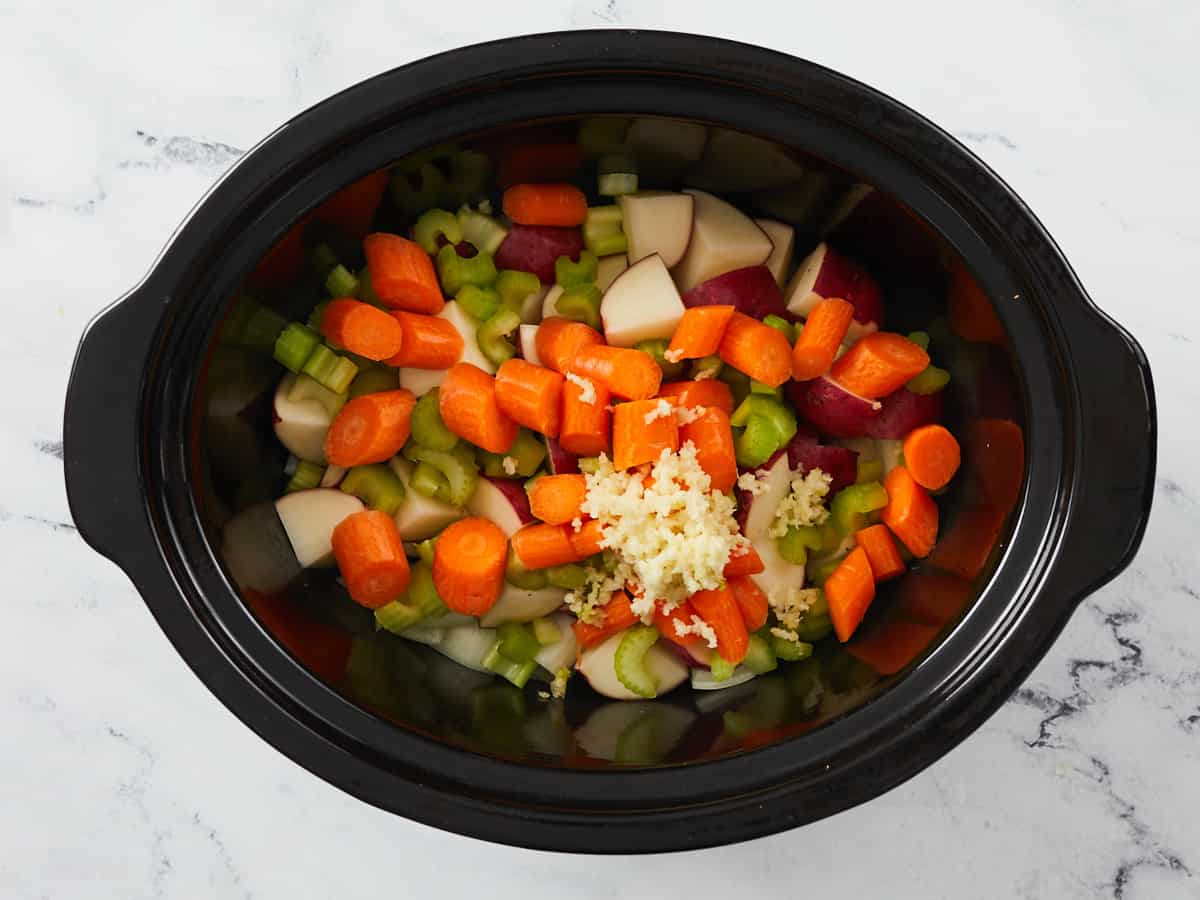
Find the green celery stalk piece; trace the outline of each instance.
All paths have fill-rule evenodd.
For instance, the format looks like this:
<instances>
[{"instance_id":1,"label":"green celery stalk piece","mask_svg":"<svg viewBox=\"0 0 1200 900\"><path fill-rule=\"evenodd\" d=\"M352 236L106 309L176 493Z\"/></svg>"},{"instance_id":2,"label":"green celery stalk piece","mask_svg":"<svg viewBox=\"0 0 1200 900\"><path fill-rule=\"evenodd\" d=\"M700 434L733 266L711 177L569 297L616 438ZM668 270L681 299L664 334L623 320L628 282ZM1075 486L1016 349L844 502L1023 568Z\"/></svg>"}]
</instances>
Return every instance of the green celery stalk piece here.
<instances>
[{"instance_id":1,"label":"green celery stalk piece","mask_svg":"<svg viewBox=\"0 0 1200 900\"><path fill-rule=\"evenodd\" d=\"M515 348L507 338L511 334L521 325L520 315L512 310L504 308L498 311L479 326L476 337L480 351L494 364L499 366L516 355Z\"/></svg>"},{"instance_id":2,"label":"green celery stalk piece","mask_svg":"<svg viewBox=\"0 0 1200 900\"><path fill-rule=\"evenodd\" d=\"M458 218L452 213L443 209L434 208L427 210L420 215L413 227L413 236L417 243L430 255L437 255L443 238L449 245L456 245L464 239L462 227Z\"/></svg>"},{"instance_id":3,"label":"green celery stalk piece","mask_svg":"<svg viewBox=\"0 0 1200 900\"><path fill-rule=\"evenodd\" d=\"M614 658L615 673L622 684L629 690L639 696L650 699L657 695L657 684L653 676L644 666L644 656L658 640L659 632L654 626L636 625L626 631L617 648Z\"/></svg>"},{"instance_id":4,"label":"green celery stalk piece","mask_svg":"<svg viewBox=\"0 0 1200 900\"><path fill-rule=\"evenodd\" d=\"M480 252L472 257L459 256L454 246L446 245L439 250L436 257L437 270L444 293L452 296L457 294L467 283L482 287L487 287L494 283L498 274L491 254Z\"/></svg>"},{"instance_id":5,"label":"green celery stalk piece","mask_svg":"<svg viewBox=\"0 0 1200 900\"><path fill-rule=\"evenodd\" d=\"M458 444L459 438L444 423L440 415L439 398L439 388L434 388L417 400L410 421L411 440L424 447L439 451L449 451Z\"/></svg>"},{"instance_id":6,"label":"green celery stalk piece","mask_svg":"<svg viewBox=\"0 0 1200 900\"><path fill-rule=\"evenodd\" d=\"M353 467L347 472L340 485L342 492L356 496L370 508L381 511L390 516L394 516L403 502L405 494L404 484L388 465L381 464L370 464Z\"/></svg>"},{"instance_id":7,"label":"green celery stalk piece","mask_svg":"<svg viewBox=\"0 0 1200 900\"><path fill-rule=\"evenodd\" d=\"M572 261L569 256L558 256L555 262L556 283L565 289L595 282L598 275L598 258L586 250L580 253L579 261Z\"/></svg>"}]
</instances>

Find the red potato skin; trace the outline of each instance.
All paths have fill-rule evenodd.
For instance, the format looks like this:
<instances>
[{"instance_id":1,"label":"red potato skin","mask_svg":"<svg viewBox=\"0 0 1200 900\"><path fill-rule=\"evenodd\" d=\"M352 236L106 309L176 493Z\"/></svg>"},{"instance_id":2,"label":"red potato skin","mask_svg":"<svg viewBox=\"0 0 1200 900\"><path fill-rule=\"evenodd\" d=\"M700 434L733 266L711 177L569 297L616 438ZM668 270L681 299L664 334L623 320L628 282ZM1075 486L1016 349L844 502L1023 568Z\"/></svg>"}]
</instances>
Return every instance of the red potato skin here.
<instances>
[{"instance_id":1,"label":"red potato skin","mask_svg":"<svg viewBox=\"0 0 1200 900\"><path fill-rule=\"evenodd\" d=\"M882 407L879 413L870 423L867 436L878 439L902 439L917 427L942 422L944 407L944 390L928 395L920 395L903 388L880 400Z\"/></svg>"},{"instance_id":2,"label":"red potato skin","mask_svg":"<svg viewBox=\"0 0 1200 900\"><path fill-rule=\"evenodd\" d=\"M872 323L882 326L884 311L880 286L862 266L827 245L826 254L811 291L823 299L834 298L844 299L855 307L854 320L863 324Z\"/></svg>"},{"instance_id":3,"label":"red potato skin","mask_svg":"<svg viewBox=\"0 0 1200 900\"><path fill-rule=\"evenodd\" d=\"M555 280L555 260L564 254L576 262L584 246L581 228L546 226L526 226L513 224L509 234L497 250L494 259L497 269L510 269L529 272L537 276L543 284L553 284Z\"/></svg>"},{"instance_id":4,"label":"red potato skin","mask_svg":"<svg viewBox=\"0 0 1200 900\"><path fill-rule=\"evenodd\" d=\"M527 524L534 521L527 494L524 488L524 479L511 479L482 476L500 491L511 504L522 525Z\"/></svg>"},{"instance_id":5,"label":"red potato skin","mask_svg":"<svg viewBox=\"0 0 1200 900\"><path fill-rule=\"evenodd\" d=\"M782 291L765 265L761 265L734 270L704 282L682 295L682 302L686 308L715 305L733 305L737 311L760 320L769 315L776 315L792 321L795 317L787 311Z\"/></svg>"},{"instance_id":6,"label":"red potato skin","mask_svg":"<svg viewBox=\"0 0 1200 900\"><path fill-rule=\"evenodd\" d=\"M578 458L572 454L568 453L555 438L544 437L548 453L547 459L551 474L579 474Z\"/></svg>"},{"instance_id":7,"label":"red potato skin","mask_svg":"<svg viewBox=\"0 0 1200 900\"><path fill-rule=\"evenodd\" d=\"M804 382L790 382L787 387L789 398L798 415L810 424L821 434L828 437L845 438L869 436L881 412L872 403L847 392L829 378L823 377Z\"/></svg>"},{"instance_id":8,"label":"red potato skin","mask_svg":"<svg viewBox=\"0 0 1200 900\"><path fill-rule=\"evenodd\" d=\"M812 469L818 468L830 475L832 479L828 495L830 497L842 489L855 483L857 479L857 452L845 447L821 444L815 431L801 427L785 449L788 454L789 465L805 474Z\"/></svg>"}]
</instances>

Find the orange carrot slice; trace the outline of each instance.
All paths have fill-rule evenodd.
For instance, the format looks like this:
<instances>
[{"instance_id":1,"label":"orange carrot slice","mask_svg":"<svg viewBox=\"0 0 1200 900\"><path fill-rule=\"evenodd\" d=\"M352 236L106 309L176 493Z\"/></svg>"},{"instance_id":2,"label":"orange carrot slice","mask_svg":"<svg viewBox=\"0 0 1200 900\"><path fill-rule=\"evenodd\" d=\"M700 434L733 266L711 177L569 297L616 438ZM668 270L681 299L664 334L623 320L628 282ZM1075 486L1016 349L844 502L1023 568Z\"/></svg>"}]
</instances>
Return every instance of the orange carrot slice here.
<instances>
[{"instance_id":1,"label":"orange carrot slice","mask_svg":"<svg viewBox=\"0 0 1200 900\"><path fill-rule=\"evenodd\" d=\"M832 379L847 390L869 400L879 399L898 390L930 364L928 353L918 345L898 334L877 332L861 337L849 350L833 363L831 370Z\"/></svg>"},{"instance_id":2,"label":"orange carrot slice","mask_svg":"<svg viewBox=\"0 0 1200 900\"><path fill-rule=\"evenodd\" d=\"M734 405L732 392L728 384L716 379L704 379L700 380L675 382L661 385L657 396L673 398L679 408L693 408L716 407L722 409L727 415L732 413Z\"/></svg>"},{"instance_id":3,"label":"orange carrot slice","mask_svg":"<svg viewBox=\"0 0 1200 900\"><path fill-rule=\"evenodd\" d=\"M781 385L791 377L792 365L792 349L786 337L780 332L747 315L736 312L729 319L718 350L721 360L754 380L773 387Z\"/></svg>"},{"instance_id":4,"label":"orange carrot slice","mask_svg":"<svg viewBox=\"0 0 1200 900\"><path fill-rule=\"evenodd\" d=\"M587 217L587 198L579 188L566 183L546 184L526 184L516 184L505 191L503 197L503 211L512 221L522 225L541 226L581 226Z\"/></svg>"},{"instance_id":5,"label":"orange carrot slice","mask_svg":"<svg viewBox=\"0 0 1200 900\"><path fill-rule=\"evenodd\" d=\"M651 355L641 350L600 345L592 345L579 348L568 370L601 385L617 397L630 400L644 400L655 396L661 384L662 371Z\"/></svg>"},{"instance_id":6,"label":"orange carrot slice","mask_svg":"<svg viewBox=\"0 0 1200 900\"><path fill-rule=\"evenodd\" d=\"M562 375L553 370L515 358L507 361L500 366L495 378L496 398L502 412L518 424L553 438L558 437L561 420L561 397L564 380Z\"/></svg>"},{"instance_id":7,"label":"orange carrot slice","mask_svg":"<svg viewBox=\"0 0 1200 900\"><path fill-rule=\"evenodd\" d=\"M639 618L632 610L632 602L627 593L617 591L604 607L604 621L602 625L591 625L578 620L573 626L578 645L584 649L600 643L609 637L632 626L638 622Z\"/></svg>"},{"instance_id":8,"label":"orange carrot slice","mask_svg":"<svg viewBox=\"0 0 1200 900\"><path fill-rule=\"evenodd\" d=\"M713 630L717 639L717 651L723 659L736 665L744 659L748 649L749 636L742 612L731 589L726 587L716 590L699 591L690 597L689 601L698 614Z\"/></svg>"},{"instance_id":9,"label":"orange carrot slice","mask_svg":"<svg viewBox=\"0 0 1200 900\"><path fill-rule=\"evenodd\" d=\"M603 535L603 530L600 522L596 520L587 520L577 531L572 524L564 526L568 531L568 539L578 562L601 552L603 548L601 543Z\"/></svg>"},{"instance_id":10,"label":"orange carrot slice","mask_svg":"<svg viewBox=\"0 0 1200 900\"><path fill-rule=\"evenodd\" d=\"M449 609L465 615L479 616L487 612L497 601L503 588L507 549L504 533L491 521L477 517L469 517L451 524L439 536L435 544L433 568L434 584L438 594Z\"/></svg>"},{"instance_id":11,"label":"orange carrot slice","mask_svg":"<svg viewBox=\"0 0 1200 900\"><path fill-rule=\"evenodd\" d=\"M847 642L859 625L875 595L875 581L866 551L858 546L839 564L826 580L824 590L835 632L840 642Z\"/></svg>"},{"instance_id":12,"label":"orange carrot slice","mask_svg":"<svg viewBox=\"0 0 1200 900\"><path fill-rule=\"evenodd\" d=\"M532 516L550 525L564 524L582 516L581 507L586 497L587 488L585 475L580 474L542 475L527 486L527 490Z\"/></svg>"},{"instance_id":13,"label":"orange carrot slice","mask_svg":"<svg viewBox=\"0 0 1200 900\"><path fill-rule=\"evenodd\" d=\"M929 555L937 539L938 527L938 508L930 496L913 478L905 467L897 467L890 471L883 482L889 498L887 506L882 510L882 520L915 557L923 558Z\"/></svg>"},{"instance_id":14,"label":"orange carrot slice","mask_svg":"<svg viewBox=\"0 0 1200 900\"><path fill-rule=\"evenodd\" d=\"M563 385L562 400L562 413L558 440L563 449L576 456L595 456L608 451L610 442L611 418L609 407L611 396L607 389L600 385L593 383L591 402L583 402L584 388L569 379Z\"/></svg>"},{"instance_id":15,"label":"orange carrot slice","mask_svg":"<svg viewBox=\"0 0 1200 900\"><path fill-rule=\"evenodd\" d=\"M335 528L332 534L333 553L351 598L356 602L368 608L377 609L395 600L403 594L409 585L410 571L402 540L393 517L376 510L364 510L346 517Z\"/></svg>"},{"instance_id":16,"label":"orange carrot slice","mask_svg":"<svg viewBox=\"0 0 1200 900\"><path fill-rule=\"evenodd\" d=\"M543 320L538 329L535 341L538 356L544 365L562 374L566 374L579 351L586 346L603 344L603 337L597 331L582 323L559 317L551 317Z\"/></svg>"},{"instance_id":17,"label":"orange carrot slice","mask_svg":"<svg viewBox=\"0 0 1200 900\"><path fill-rule=\"evenodd\" d=\"M733 437L728 415L718 407L708 407L700 417L680 427L678 440L681 446L689 441L695 446L698 464L710 475L712 489L724 493L732 488L738 477L738 471Z\"/></svg>"},{"instance_id":18,"label":"orange carrot slice","mask_svg":"<svg viewBox=\"0 0 1200 900\"><path fill-rule=\"evenodd\" d=\"M907 567L887 527L880 524L870 526L855 533L856 546L864 548L876 581L884 581L897 577L905 572Z\"/></svg>"},{"instance_id":19,"label":"orange carrot slice","mask_svg":"<svg viewBox=\"0 0 1200 900\"><path fill-rule=\"evenodd\" d=\"M368 304L349 298L339 298L331 301L321 314L320 331L327 339L351 352L369 359L378 361L392 357L400 351L403 341L403 331L400 324L386 312Z\"/></svg>"},{"instance_id":20,"label":"orange carrot slice","mask_svg":"<svg viewBox=\"0 0 1200 900\"><path fill-rule=\"evenodd\" d=\"M613 464L616 469L623 469L657 461L664 449L674 453L679 448L679 431L672 402L657 399L631 401L615 405L613 415ZM664 401L672 408L664 414L658 406Z\"/></svg>"},{"instance_id":21,"label":"orange carrot slice","mask_svg":"<svg viewBox=\"0 0 1200 900\"><path fill-rule=\"evenodd\" d=\"M758 553L747 543L742 554L731 555L723 570L723 574L726 579L761 573L765 570L765 565Z\"/></svg>"},{"instance_id":22,"label":"orange carrot slice","mask_svg":"<svg viewBox=\"0 0 1200 900\"><path fill-rule=\"evenodd\" d=\"M520 562L526 569L535 570L577 562L580 558L572 544L571 537L572 531L570 525L535 524L526 525L513 534L511 541L512 549Z\"/></svg>"},{"instance_id":23,"label":"orange carrot slice","mask_svg":"<svg viewBox=\"0 0 1200 900\"><path fill-rule=\"evenodd\" d=\"M350 400L335 416L326 436L325 447L326 456L331 464L344 467L384 462L399 452L409 437L411 416L416 400L409 390L399 389L363 395Z\"/></svg>"},{"instance_id":24,"label":"orange carrot slice","mask_svg":"<svg viewBox=\"0 0 1200 900\"><path fill-rule=\"evenodd\" d=\"M439 410L444 423L453 432L467 441L492 453L506 453L517 436L518 426L502 412L497 401L494 378L470 363L460 362L450 369L439 390Z\"/></svg>"},{"instance_id":25,"label":"orange carrot slice","mask_svg":"<svg viewBox=\"0 0 1200 900\"><path fill-rule=\"evenodd\" d=\"M363 240L363 247L370 275L371 284L377 296L388 306L413 312L435 314L441 311L445 303L433 264L428 254L417 244L398 235L385 233L372 233Z\"/></svg>"},{"instance_id":26,"label":"orange carrot slice","mask_svg":"<svg viewBox=\"0 0 1200 900\"><path fill-rule=\"evenodd\" d=\"M749 632L756 631L764 626L768 617L769 605L766 593L749 577L742 576L728 579L728 586L732 592L743 618L746 627Z\"/></svg>"},{"instance_id":27,"label":"orange carrot slice","mask_svg":"<svg viewBox=\"0 0 1200 900\"><path fill-rule=\"evenodd\" d=\"M903 441L903 452L905 465L916 482L928 490L938 490L946 486L957 472L961 462L961 451L958 441L944 426L934 424L917 427Z\"/></svg>"},{"instance_id":28,"label":"orange carrot slice","mask_svg":"<svg viewBox=\"0 0 1200 900\"><path fill-rule=\"evenodd\" d=\"M665 354L666 358L672 362L688 359L696 359L715 354L719 347L729 321L735 310L735 306L714 305L712 306L693 307L686 310L673 335L668 349Z\"/></svg>"},{"instance_id":29,"label":"orange carrot slice","mask_svg":"<svg viewBox=\"0 0 1200 900\"><path fill-rule=\"evenodd\" d=\"M463 338L450 321L434 316L395 310L391 315L401 327L402 341L399 351L384 362L389 366L437 370L448 369L462 358L464 346Z\"/></svg>"},{"instance_id":30,"label":"orange carrot slice","mask_svg":"<svg viewBox=\"0 0 1200 900\"><path fill-rule=\"evenodd\" d=\"M816 378L828 372L853 318L855 307L843 299L828 298L819 302L813 309L805 323L793 349L792 358L792 373L794 378L801 381Z\"/></svg>"}]
</instances>

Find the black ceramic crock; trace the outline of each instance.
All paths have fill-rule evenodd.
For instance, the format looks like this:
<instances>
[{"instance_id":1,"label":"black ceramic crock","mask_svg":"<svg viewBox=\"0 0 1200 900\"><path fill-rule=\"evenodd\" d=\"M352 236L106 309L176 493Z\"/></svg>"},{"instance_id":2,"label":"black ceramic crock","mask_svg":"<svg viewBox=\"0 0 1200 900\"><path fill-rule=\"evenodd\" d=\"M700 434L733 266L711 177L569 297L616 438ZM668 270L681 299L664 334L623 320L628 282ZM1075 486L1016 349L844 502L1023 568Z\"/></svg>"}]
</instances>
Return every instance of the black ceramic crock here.
<instances>
[{"instance_id":1,"label":"black ceramic crock","mask_svg":"<svg viewBox=\"0 0 1200 900\"><path fill-rule=\"evenodd\" d=\"M67 395L64 434L66 475L72 514L85 540L127 572L178 652L223 703L266 740L308 770L372 804L444 829L504 843L567 851L644 853L724 844L805 824L874 797L909 778L959 743L1004 702L1037 663L1082 599L1126 567L1137 549L1149 512L1155 463L1155 413L1150 371L1138 345L1093 305L1048 234L999 178L947 134L889 97L826 69L775 52L715 39L660 32L591 31L516 38L458 50L387 72L329 99L281 127L238 162L197 206L142 282L89 324L78 351ZM637 739L636 725L575 694L552 715L534 694L492 695L452 671L437 670L443 706L464 698L467 719L449 719L419 704L436 671L418 656L399 683L414 696L389 713L312 674L247 606L218 562L212 531L194 488L202 475L194 396L221 312L257 259L301 216L339 188L420 147L524 122L603 113L676 116L753 133L821 160L897 199L970 269L1004 325L1023 444L1021 489L986 571L973 583L969 606L913 665L863 691L859 699L806 724L795 675L779 676L775 729L746 729L773 697L762 689L733 717L723 700L667 699L687 733L656 753L554 754L530 737L529 722L549 723L570 738L591 722L590 743ZM855 673L833 658L821 672L830 697ZM655 719L640 743L654 747L666 725Z\"/></svg>"}]
</instances>

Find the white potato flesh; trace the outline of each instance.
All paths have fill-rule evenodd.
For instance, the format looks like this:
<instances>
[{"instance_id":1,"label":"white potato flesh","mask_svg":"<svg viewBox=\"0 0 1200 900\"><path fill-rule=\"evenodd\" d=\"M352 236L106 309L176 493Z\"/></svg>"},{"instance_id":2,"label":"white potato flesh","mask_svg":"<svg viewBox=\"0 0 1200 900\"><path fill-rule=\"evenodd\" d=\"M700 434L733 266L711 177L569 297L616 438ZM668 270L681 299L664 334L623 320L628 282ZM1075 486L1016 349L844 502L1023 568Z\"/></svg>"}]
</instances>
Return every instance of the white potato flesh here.
<instances>
[{"instance_id":1,"label":"white potato flesh","mask_svg":"<svg viewBox=\"0 0 1200 900\"><path fill-rule=\"evenodd\" d=\"M276 510L299 564L304 568L333 565L334 560L331 540L334 529L347 517L366 508L358 498L335 489L316 488L290 493L275 501Z\"/></svg>"},{"instance_id":2,"label":"white potato flesh","mask_svg":"<svg viewBox=\"0 0 1200 900\"><path fill-rule=\"evenodd\" d=\"M229 519L222 531L221 555L234 581L239 587L248 588L267 594L273 594L283 589L300 570L294 551L271 502L265 502L244 509Z\"/></svg>"},{"instance_id":3,"label":"white potato flesh","mask_svg":"<svg viewBox=\"0 0 1200 900\"><path fill-rule=\"evenodd\" d=\"M557 316L557 302L563 291L562 286L555 284L548 289L544 295L542 301L541 319Z\"/></svg>"},{"instance_id":4,"label":"white potato flesh","mask_svg":"<svg viewBox=\"0 0 1200 900\"><path fill-rule=\"evenodd\" d=\"M633 156L637 159L641 170L650 173L661 173L677 176L681 170L696 162L703 156L708 130L704 125L667 118L647 117L634 118L627 131L625 141Z\"/></svg>"},{"instance_id":5,"label":"white potato flesh","mask_svg":"<svg viewBox=\"0 0 1200 900\"><path fill-rule=\"evenodd\" d=\"M600 258L598 266L597 285L602 293L607 291L616 278L628 268L629 262L626 254L619 254Z\"/></svg>"},{"instance_id":6,"label":"white potato flesh","mask_svg":"<svg viewBox=\"0 0 1200 900\"><path fill-rule=\"evenodd\" d=\"M798 183L805 176L805 171L785 149L771 141L731 129L712 128L703 155L696 169L688 173L686 181L694 186L721 193L740 193L771 189L775 190Z\"/></svg>"},{"instance_id":7,"label":"white potato flesh","mask_svg":"<svg viewBox=\"0 0 1200 900\"><path fill-rule=\"evenodd\" d=\"M727 272L764 263L772 252L773 244L764 231L755 224L753 220L725 201L703 191L691 189L684 192L694 196L693 228L687 251L673 272L680 291L685 293L705 281Z\"/></svg>"},{"instance_id":8,"label":"white potato flesh","mask_svg":"<svg viewBox=\"0 0 1200 900\"><path fill-rule=\"evenodd\" d=\"M325 406L315 399L292 400L290 396L297 379L296 375L289 373L281 379L274 396L273 405L275 418L274 429L278 440L297 458L322 465L327 463L324 446L327 433L334 416Z\"/></svg>"},{"instance_id":9,"label":"white potato flesh","mask_svg":"<svg viewBox=\"0 0 1200 900\"><path fill-rule=\"evenodd\" d=\"M678 291L667 268L659 256L654 255L634 264L617 278L603 296L600 313L606 340L611 346L630 347L643 340L658 338L670 339L684 314L685 310Z\"/></svg>"},{"instance_id":10,"label":"white potato flesh","mask_svg":"<svg viewBox=\"0 0 1200 900\"><path fill-rule=\"evenodd\" d=\"M450 524L463 517L464 512L459 508L419 493L411 488L412 463L397 455L388 464L405 485L405 497L395 515L398 530L405 541L419 542L434 536Z\"/></svg>"},{"instance_id":11,"label":"white potato flesh","mask_svg":"<svg viewBox=\"0 0 1200 900\"><path fill-rule=\"evenodd\" d=\"M487 478L480 478L476 488L466 506L467 512L474 516L488 519L499 527L504 533L506 538L510 538L525 524L513 503L503 491Z\"/></svg>"},{"instance_id":12,"label":"white potato flesh","mask_svg":"<svg viewBox=\"0 0 1200 900\"><path fill-rule=\"evenodd\" d=\"M691 238L694 200L690 194L659 191L647 191L617 197L622 213L622 227L628 242L627 257L630 265L658 253L667 269L673 267L683 258Z\"/></svg>"},{"instance_id":13,"label":"white potato flesh","mask_svg":"<svg viewBox=\"0 0 1200 900\"><path fill-rule=\"evenodd\" d=\"M537 332L540 326L531 324L521 324L518 330L518 340L522 356L527 362L536 365L543 365L537 352L536 343Z\"/></svg>"},{"instance_id":14,"label":"white potato flesh","mask_svg":"<svg viewBox=\"0 0 1200 900\"><path fill-rule=\"evenodd\" d=\"M561 589L550 587L534 590L529 590L516 587L506 582L500 596L491 609L480 618L480 624L486 627L493 627L510 622L526 623L554 612L561 606L566 592Z\"/></svg>"},{"instance_id":15,"label":"white potato flesh","mask_svg":"<svg viewBox=\"0 0 1200 900\"><path fill-rule=\"evenodd\" d=\"M486 372L493 375L497 368L480 350L477 339L478 322L460 308L456 301L451 300L447 302L438 317L449 321L459 333L463 340L463 352L458 361L471 363ZM433 370L410 368L399 368L399 386L410 390L415 396L419 397L442 384L448 370L444 369Z\"/></svg>"},{"instance_id":16,"label":"white potato flesh","mask_svg":"<svg viewBox=\"0 0 1200 900\"><path fill-rule=\"evenodd\" d=\"M771 272L777 284L783 287L793 261L795 242L795 230L792 226L770 219L754 219L755 223L766 233L773 245L772 251L765 264Z\"/></svg>"},{"instance_id":17,"label":"white potato flesh","mask_svg":"<svg viewBox=\"0 0 1200 900\"><path fill-rule=\"evenodd\" d=\"M574 617L563 613L552 615L551 620L558 628L560 633L560 640L552 644L543 646L535 658L536 663L555 675L559 669L571 667L575 660L577 643L573 627Z\"/></svg>"},{"instance_id":18,"label":"white potato flesh","mask_svg":"<svg viewBox=\"0 0 1200 900\"><path fill-rule=\"evenodd\" d=\"M624 634L615 634L600 644L583 651L578 668L595 691L606 697L621 700L635 700L644 699L624 686L616 674L615 665L615 655ZM673 652L656 643L648 650L643 658L643 664L652 677L657 687L657 696L662 696L680 685L688 678L689 670Z\"/></svg>"},{"instance_id":19,"label":"white potato flesh","mask_svg":"<svg viewBox=\"0 0 1200 900\"><path fill-rule=\"evenodd\" d=\"M574 733L578 744L591 758L632 763L654 761L664 758L675 748L692 726L697 717L695 713L675 705L643 700L639 702L604 704L598 707ZM631 748L636 755L641 750L647 757L630 758Z\"/></svg>"}]
</instances>

